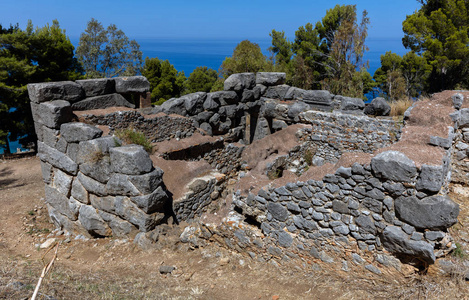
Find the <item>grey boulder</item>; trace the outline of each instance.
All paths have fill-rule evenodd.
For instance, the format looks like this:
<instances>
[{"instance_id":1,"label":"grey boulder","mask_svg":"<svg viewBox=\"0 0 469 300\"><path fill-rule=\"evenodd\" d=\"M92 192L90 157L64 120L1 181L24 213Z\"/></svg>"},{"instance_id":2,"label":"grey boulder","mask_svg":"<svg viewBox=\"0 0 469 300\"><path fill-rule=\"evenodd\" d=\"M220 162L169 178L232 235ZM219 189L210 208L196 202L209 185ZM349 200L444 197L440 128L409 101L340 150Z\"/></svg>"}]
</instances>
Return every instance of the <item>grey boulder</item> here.
<instances>
[{"instance_id":1,"label":"grey boulder","mask_svg":"<svg viewBox=\"0 0 469 300\"><path fill-rule=\"evenodd\" d=\"M382 97L378 97L378 98L373 99L369 105L365 107L364 113L368 115L383 116L387 116L390 114L391 108L387 101L383 98Z\"/></svg>"},{"instance_id":2,"label":"grey boulder","mask_svg":"<svg viewBox=\"0 0 469 300\"><path fill-rule=\"evenodd\" d=\"M402 196L395 200L395 206L396 214L399 218L401 220L410 224L419 229L442 230L448 228L457 222L457 217L459 213L459 205L452 201L448 196L437 195L419 199L415 196L406 197Z\"/></svg>"},{"instance_id":3,"label":"grey boulder","mask_svg":"<svg viewBox=\"0 0 469 300\"><path fill-rule=\"evenodd\" d=\"M253 89L256 83L256 75L253 73L238 73L230 76L225 80L224 85L224 90L227 91L231 91L240 92L245 89Z\"/></svg>"},{"instance_id":4,"label":"grey boulder","mask_svg":"<svg viewBox=\"0 0 469 300\"><path fill-rule=\"evenodd\" d=\"M32 102L38 103L45 102L53 100L65 100L71 102L75 102L85 97L85 93L81 86L77 83L70 81L64 81L62 82L58 82L36 83L27 85L29 97Z\"/></svg>"},{"instance_id":5,"label":"grey boulder","mask_svg":"<svg viewBox=\"0 0 469 300\"><path fill-rule=\"evenodd\" d=\"M98 109L103 109L111 107L122 107L135 108L135 105L126 100L122 95L115 93L114 94L104 95L87 98L86 99L72 104L72 109L78 111Z\"/></svg>"},{"instance_id":6,"label":"grey boulder","mask_svg":"<svg viewBox=\"0 0 469 300\"><path fill-rule=\"evenodd\" d=\"M373 171L376 176L383 179L396 181L401 182L410 182L414 178L417 173L417 169L415 163L402 153L398 151L391 150L379 154L372 158L371 162L371 166Z\"/></svg>"},{"instance_id":7,"label":"grey boulder","mask_svg":"<svg viewBox=\"0 0 469 300\"><path fill-rule=\"evenodd\" d=\"M270 86L284 84L286 79L286 73L280 72L258 72L256 75L256 84L261 84L265 86Z\"/></svg>"},{"instance_id":8,"label":"grey boulder","mask_svg":"<svg viewBox=\"0 0 469 300\"><path fill-rule=\"evenodd\" d=\"M78 83L83 89L85 93L86 97L92 97L107 94L115 93L115 83L114 79L106 78L102 78L98 79L93 79L77 80L76 83Z\"/></svg>"},{"instance_id":9,"label":"grey boulder","mask_svg":"<svg viewBox=\"0 0 469 300\"><path fill-rule=\"evenodd\" d=\"M76 122L72 123L61 124L60 131L62 137L69 143L84 141L93 139L101 137L103 131L93 126L83 123Z\"/></svg>"},{"instance_id":10,"label":"grey boulder","mask_svg":"<svg viewBox=\"0 0 469 300\"><path fill-rule=\"evenodd\" d=\"M150 84L146 77L142 76L133 76L129 77L120 77L114 78L115 82L115 88L117 93L145 93L149 91L150 91Z\"/></svg>"},{"instance_id":11,"label":"grey boulder","mask_svg":"<svg viewBox=\"0 0 469 300\"><path fill-rule=\"evenodd\" d=\"M381 238L383 245L386 249L392 253L401 255L405 255L418 258L432 265L435 261L435 255L433 251L434 249L432 245L426 242L422 241L417 241L411 240L407 234L399 227L393 226L387 226L384 231Z\"/></svg>"},{"instance_id":12,"label":"grey boulder","mask_svg":"<svg viewBox=\"0 0 469 300\"><path fill-rule=\"evenodd\" d=\"M150 172L153 167L152 162L148 154L142 146L136 145L128 145L126 146L118 147L110 149L110 153L111 163L113 170L120 173L130 175L137 175Z\"/></svg>"}]
</instances>

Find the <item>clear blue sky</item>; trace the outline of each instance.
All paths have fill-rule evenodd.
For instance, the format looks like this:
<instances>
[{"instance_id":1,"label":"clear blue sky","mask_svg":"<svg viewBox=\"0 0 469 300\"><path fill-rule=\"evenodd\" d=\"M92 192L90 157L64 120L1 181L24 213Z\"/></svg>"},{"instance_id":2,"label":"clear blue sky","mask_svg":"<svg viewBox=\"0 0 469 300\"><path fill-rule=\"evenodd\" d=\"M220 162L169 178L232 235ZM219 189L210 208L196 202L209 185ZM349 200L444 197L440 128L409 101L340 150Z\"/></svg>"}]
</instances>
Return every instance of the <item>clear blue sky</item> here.
<instances>
[{"instance_id":1,"label":"clear blue sky","mask_svg":"<svg viewBox=\"0 0 469 300\"><path fill-rule=\"evenodd\" d=\"M116 24L118 28L123 30L129 38L136 39L146 37L201 38L237 38L241 39L252 38L269 38L268 34L272 29L283 30L291 40L297 28L309 22L314 24L322 18L327 10L337 4L357 4L358 11L367 10L371 21L370 38L395 38L402 37L402 21L420 7L416 0L397 0L391 1L375 0L353 1L288 1L272 0L268 1L248 0L229 1L217 0L200 1L176 0L155 1L147 0L83 0L79 1L57 0L22 0L10 1L0 0L0 23L4 26L19 23L22 29L30 18L35 26L43 26L57 18L61 26L72 39L76 39L85 28L87 23L92 17L98 19L105 27L111 23Z\"/></svg>"}]
</instances>

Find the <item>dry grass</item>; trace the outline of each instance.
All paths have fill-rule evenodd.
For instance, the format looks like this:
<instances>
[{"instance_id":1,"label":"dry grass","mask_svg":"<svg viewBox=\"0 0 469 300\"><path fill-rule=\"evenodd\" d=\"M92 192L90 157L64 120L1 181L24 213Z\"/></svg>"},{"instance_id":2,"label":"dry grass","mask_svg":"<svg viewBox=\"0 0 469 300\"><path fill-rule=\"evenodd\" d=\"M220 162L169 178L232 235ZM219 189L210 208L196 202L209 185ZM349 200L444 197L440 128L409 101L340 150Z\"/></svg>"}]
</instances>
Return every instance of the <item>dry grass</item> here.
<instances>
[{"instance_id":1,"label":"dry grass","mask_svg":"<svg viewBox=\"0 0 469 300\"><path fill-rule=\"evenodd\" d=\"M120 129L115 131L114 133L118 138L124 142L124 144L135 144L143 146L146 151L151 155L153 151L153 147L148 139L144 134L143 132L136 130L133 128L127 128L125 129Z\"/></svg>"},{"instance_id":2,"label":"dry grass","mask_svg":"<svg viewBox=\"0 0 469 300\"><path fill-rule=\"evenodd\" d=\"M411 99L402 99L394 101L393 101L390 103L391 109L390 115L394 117L395 116L402 116L407 109L413 104L413 100Z\"/></svg>"}]
</instances>

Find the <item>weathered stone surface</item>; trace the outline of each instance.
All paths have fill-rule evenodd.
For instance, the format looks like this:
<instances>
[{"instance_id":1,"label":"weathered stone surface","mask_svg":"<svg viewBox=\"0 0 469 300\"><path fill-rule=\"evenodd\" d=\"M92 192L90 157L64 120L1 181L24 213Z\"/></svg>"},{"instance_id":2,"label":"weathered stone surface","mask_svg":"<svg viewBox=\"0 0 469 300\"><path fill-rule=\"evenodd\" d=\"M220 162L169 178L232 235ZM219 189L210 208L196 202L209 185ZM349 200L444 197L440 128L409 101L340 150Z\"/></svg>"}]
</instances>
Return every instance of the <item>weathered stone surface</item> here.
<instances>
[{"instance_id":1,"label":"weathered stone surface","mask_svg":"<svg viewBox=\"0 0 469 300\"><path fill-rule=\"evenodd\" d=\"M115 173L113 174L112 174L109 180L106 185L107 193L111 195L119 195L132 196L136 196L140 194L139 190L129 181L129 175L119 174L120 173Z\"/></svg>"},{"instance_id":2,"label":"weathered stone surface","mask_svg":"<svg viewBox=\"0 0 469 300\"><path fill-rule=\"evenodd\" d=\"M225 80L224 85L224 90L227 91L234 91L239 92L245 89L253 89L256 83L256 75L253 73L238 73L230 76Z\"/></svg>"},{"instance_id":3,"label":"weathered stone surface","mask_svg":"<svg viewBox=\"0 0 469 300\"><path fill-rule=\"evenodd\" d=\"M118 147L110 149L111 164L114 171L124 174L133 175L137 175L150 172L153 167L152 162L148 154L142 146L134 145L128 145L126 146Z\"/></svg>"},{"instance_id":4,"label":"weathered stone surface","mask_svg":"<svg viewBox=\"0 0 469 300\"><path fill-rule=\"evenodd\" d=\"M151 193L152 194L146 195L133 197L129 198L141 209L146 213L150 214L157 211L163 212L165 207L169 200L169 197L165 190L161 186Z\"/></svg>"},{"instance_id":5,"label":"weathered stone surface","mask_svg":"<svg viewBox=\"0 0 469 300\"><path fill-rule=\"evenodd\" d=\"M234 104L238 103L240 99L235 91L219 91L207 94L206 102L210 98L211 100L215 102L215 106L218 105L217 108L221 105L223 106L226 105ZM205 109L205 105L204 103L204 107Z\"/></svg>"},{"instance_id":6,"label":"weathered stone surface","mask_svg":"<svg viewBox=\"0 0 469 300\"><path fill-rule=\"evenodd\" d=\"M433 193L437 193L441 189L443 182L443 166L432 166L424 164L421 168L421 171L416 184L416 189L420 191L424 191Z\"/></svg>"},{"instance_id":7,"label":"weathered stone surface","mask_svg":"<svg viewBox=\"0 0 469 300\"><path fill-rule=\"evenodd\" d=\"M112 232L112 236L117 237L128 237L133 235L137 233L137 229L130 223L114 215L99 210L97 211L99 215L108 225L111 228Z\"/></svg>"},{"instance_id":8,"label":"weathered stone surface","mask_svg":"<svg viewBox=\"0 0 469 300\"><path fill-rule=\"evenodd\" d=\"M158 186L160 186L163 181L163 177L164 171L159 168L155 166L155 169L149 173L141 175L129 176L128 177L131 183L143 194L149 194L153 192Z\"/></svg>"},{"instance_id":9,"label":"weathered stone surface","mask_svg":"<svg viewBox=\"0 0 469 300\"><path fill-rule=\"evenodd\" d=\"M82 205L80 209L78 218L83 227L93 236L110 236L112 233L112 231L105 221L100 217L95 208L87 205Z\"/></svg>"},{"instance_id":10,"label":"weathered stone surface","mask_svg":"<svg viewBox=\"0 0 469 300\"><path fill-rule=\"evenodd\" d=\"M110 94L115 93L115 84L114 79L110 78L103 78L99 79L93 79L77 80L76 83L78 83L83 89L85 93L86 97L91 97L98 96L106 94Z\"/></svg>"},{"instance_id":11,"label":"weathered stone surface","mask_svg":"<svg viewBox=\"0 0 469 300\"><path fill-rule=\"evenodd\" d=\"M269 86L278 85L284 84L286 79L286 73L278 72L258 72L256 75L256 84L261 84L265 86Z\"/></svg>"},{"instance_id":12,"label":"weathered stone surface","mask_svg":"<svg viewBox=\"0 0 469 300\"><path fill-rule=\"evenodd\" d=\"M140 231L145 232L150 231L163 220L165 214L161 213L147 214L137 207L137 205L131 202L129 198L119 196L115 198L115 204L114 202L115 211L119 216L128 221L134 225L137 226Z\"/></svg>"},{"instance_id":13,"label":"weathered stone surface","mask_svg":"<svg viewBox=\"0 0 469 300\"><path fill-rule=\"evenodd\" d=\"M451 96L452 99L454 108L458 110L460 109L462 105L464 100L464 96L461 93L457 93Z\"/></svg>"},{"instance_id":14,"label":"weathered stone surface","mask_svg":"<svg viewBox=\"0 0 469 300\"><path fill-rule=\"evenodd\" d=\"M279 246L287 248L291 246L293 242L293 240L292 236L288 233L282 230L277 232L277 239Z\"/></svg>"},{"instance_id":15,"label":"weathered stone surface","mask_svg":"<svg viewBox=\"0 0 469 300\"><path fill-rule=\"evenodd\" d=\"M298 115L302 112L309 110L310 106L305 103L301 101L296 101L293 105L289 106L288 111L288 117L294 120L296 119L297 120Z\"/></svg>"},{"instance_id":16,"label":"weathered stone surface","mask_svg":"<svg viewBox=\"0 0 469 300\"><path fill-rule=\"evenodd\" d=\"M184 104L185 108L189 115L195 115L203 111L204 110L203 105L207 95L205 92L196 92L198 93L194 93L186 95L180 98L184 99Z\"/></svg>"},{"instance_id":17,"label":"weathered stone surface","mask_svg":"<svg viewBox=\"0 0 469 300\"><path fill-rule=\"evenodd\" d=\"M387 116L390 114L391 108L386 99L382 98L383 97L380 97L373 99L369 105L365 107L364 112L364 113L368 115L383 116Z\"/></svg>"},{"instance_id":18,"label":"weathered stone surface","mask_svg":"<svg viewBox=\"0 0 469 300\"><path fill-rule=\"evenodd\" d=\"M146 77L142 76L134 76L130 77L120 77L114 78L115 82L115 89L117 93L145 93L149 91L150 91L150 84Z\"/></svg>"},{"instance_id":19,"label":"weathered stone surface","mask_svg":"<svg viewBox=\"0 0 469 300\"><path fill-rule=\"evenodd\" d=\"M360 233L367 233L376 234L376 228L374 223L372 219L368 216L365 216L363 215L355 219L355 223L359 226L359 229Z\"/></svg>"},{"instance_id":20,"label":"weathered stone surface","mask_svg":"<svg viewBox=\"0 0 469 300\"><path fill-rule=\"evenodd\" d=\"M365 106L364 102L362 99L358 98L354 98L337 95L334 98L335 101L339 101L340 103L340 109L346 111L363 110Z\"/></svg>"},{"instance_id":21,"label":"weathered stone surface","mask_svg":"<svg viewBox=\"0 0 469 300\"><path fill-rule=\"evenodd\" d=\"M84 174L100 182L105 184L109 180L112 173L113 172L111 164L109 155L99 154L94 154L94 156L89 156L92 158L87 162L83 163L79 165L79 170Z\"/></svg>"},{"instance_id":22,"label":"weathered stone surface","mask_svg":"<svg viewBox=\"0 0 469 300\"><path fill-rule=\"evenodd\" d=\"M32 102L38 103L45 102L53 100L65 100L73 103L85 97L85 93L80 84L70 81L64 81L62 82L58 82L36 83L27 85L29 97Z\"/></svg>"},{"instance_id":23,"label":"weathered stone surface","mask_svg":"<svg viewBox=\"0 0 469 300\"><path fill-rule=\"evenodd\" d=\"M42 161L40 161L43 180L46 183L50 183L52 178L52 165L46 162Z\"/></svg>"},{"instance_id":24,"label":"weathered stone surface","mask_svg":"<svg viewBox=\"0 0 469 300\"><path fill-rule=\"evenodd\" d=\"M60 126L60 134L68 143L84 141L93 139L101 137L102 133L103 133L101 129L95 127L84 123L76 122L71 123L67 123Z\"/></svg>"},{"instance_id":25,"label":"weathered stone surface","mask_svg":"<svg viewBox=\"0 0 469 300\"><path fill-rule=\"evenodd\" d=\"M73 175L77 175L78 165L67 156L63 153L41 142L38 142L38 156L42 161L47 162L53 166L66 172Z\"/></svg>"},{"instance_id":26,"label":"weathered stone surface","mask_svg":"<svg viewBox=\"0 0 469 300\"><path fill-rule=\"evenodd\" d=\"M168 114L176 114L184 116L188 115L187 114L187 112L185 108L185 99L181 98L171 98L163 103L160 107L161 107L162 111Z\"/></svg>"},{"instance_id":27,"label":"weathered stone surface","mask_svg":"<svg viewBox=\"0 0 469 300\"><path fill-rule=\"evenodd\" d=\"M78 178L75 178L73 181L71 191L71 196L75 199L79 201L84 204L89 204L90 202L88 193L81 183L79 182Z\"/></svg>"},{"instance_id":28,"label":"weathered stone surface","mask_svg":"<svg viewBox=\"0 0 469 300\"><path fill-rule=\"evenodd\" d=\"M36 121L50 128L59 129L61 124L66 123L71 121L73 116L71 107L69 102L62 100L57 100L49 102L41 103L38 108L40 112L38 112L40 119Z\"/></svg>"},{"instance_id":29,"label":"weathered stone surface","mask_svg":"<svg viewBox=\"0 0 469 300\"><path fill-rule=\"evenodd\" d=\"M70 193L72 180L73 180L73 177L69 175L58 169L54 172L53 186L59 191L59 192L68 197Z\"/></svg>"},{"instance_id":30,"label":"weathered stone surface","mask_svg":"<svg viewBox=\"0 0 469 300\"><path fill-rule=\"evenodd\" d=\"M433 264L436 260L433 250L434 250L432 245L426 242L410 240L408 235L403 232L402 229L396 226L387 226L383 232L381 239L384 247L389 251L395 254L406 255L419 258L423 260L428 263Z\"/></svg>"},{"instance_id":31,"label":"weathered stone surface","mask_svg":"<svg viewBox=\"0 0 469 300\"><path fill-rule=\"evenodd\" d=\"M135 108L135 105L126 100L122 95L115 93L114 94L102 95L100 96L90 97L78 102L72 104L72 109L76 111L80 111L98 109L103 109L111 107L124 107Z\"/></svg>"},{"instance_id":32,"label":"weathered stone surface","mask_svg":"<svg viewBox=\"0 0 469 300\"><path fill-rule=\"evenodd\" d=\"M286 85L279 85L275 86L269 86L265 92L263 96L266 98L270 98L275 99L284 100L287 92L290 88L290 86Z\"/></svg>"},{"instance_id":33,"label":"weathered stone surface","mask_svg":"<svg viewBox=\"0 0 469 300\"><path fill-rule=\"evenodd\" d=\"M395 206L396 214L400 220L410 224L419 229L442 230L448 228L457 222L457 217L459 213L459 205L454 202L446 195L437 195L419 199L415 196L406 197L402 196L395 200Z\"/></svg>"},{"instance_id":34,"label":"weathered stone surface","mask_svg":"<svg viewBox=\"0 0 469 300\"><path fill-rule=\"evenodd\" d=\"M372 158L371 162L371 166L374 173L377 177L389 180L397 181L402 182L411 182L417 172L416 164L401 152L391 150L379 154Z\"/></svg>"},{"instance_id":35,"label":"weathered stone surface","mask_svg":"<svg viewBox=\"0 0 469 300\"><path fill-rule=\"evenodd\" d=\"M67 217L71 220L76 220L75 215L71 210L69 206L69 200L66 195L65 195L61 193L55 188L48 186L50 185L45 185L45 202L55 208L61 214Z\"/></svg>"},{"instance_id":36,"label":"weathered stone surface","mask_svg":"<svg viewBox=\"0 0 469 300\"><path fill-rule=\"evenodd\" d=\"M288 90L285 96L285 100L300 100L306 103L311 105L317 109L329 111L332 107L333 95L329 91L323 90L304 90L296 87L292 87L288 89Z\"/></svg>"},{"instance_id":37,"label":"weathered stone surface","mask_svg":"<svg viewBox=\"0 0 469 300\"><path fill-rule=\"evenodd\" d=\"M278 203L274 203L270 202L267 204L267 208L269 212L274 218L282 222L286 221L288 217L289 214L287 209Z\"/></svg>"},{"instance_id":38,"label":"weathered stone surface","mask_svg":"<svg viewBox=\"0 0 469 300\"><path fill-rule=\"evenodd\" d=\"M87 191L91 193L95 194L99 196L106 196L107 192L106 185L89 177L84 175L83 173L79 172L77 177L80 182Z\"/></svg>"},{"instance_id":39,"label":"weathered stone surface","mask_svg":"<svg viewBox=\"0 0 469 300\"><path fill-rule=\"evenodd\" d=\"M80 164L90 161L95 161L109 154L109 149L115 147L119 146L122 142L118 138L111 136L107 136L85 141L81 141L79 144L79 150L77 156L77 162Z\"/></svg>"}]
</instances>

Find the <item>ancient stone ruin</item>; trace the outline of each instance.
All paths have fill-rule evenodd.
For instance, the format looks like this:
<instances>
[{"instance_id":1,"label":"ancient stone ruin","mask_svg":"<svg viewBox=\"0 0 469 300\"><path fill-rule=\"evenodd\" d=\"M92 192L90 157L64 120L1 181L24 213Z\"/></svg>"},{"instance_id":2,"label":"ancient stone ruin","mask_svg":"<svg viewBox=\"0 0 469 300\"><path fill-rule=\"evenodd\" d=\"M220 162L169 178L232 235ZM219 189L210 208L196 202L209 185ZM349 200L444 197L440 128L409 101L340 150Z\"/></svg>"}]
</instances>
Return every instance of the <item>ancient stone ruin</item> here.
<instances>
[{"instance_id":1,"label":"ancient stone ruin","mask_svg":"<svg viewBox=\"0 0 469 300\"><path fill-rule=\"evenodd\" d=\"M457 222L459 207L447 195L452 172L463 178L469 138L469 109L464 107L462 93L441 101L416 103L406 114L404 127L389 117L389 105L379 97L366 107L361 99L333 95L327 91L304 90L285 85L285 73L243 73L230 76L225 82L225 91L209 93L200 92L169 100L160 106L148 106L149 82L142 76L31 84L28 87L38 141L38 155L41 160L46 195L45 199L51 219L58 228L90 237L130 237L142 247L150 247L161 239L160 224L188 222L180 240L200 247L204 240L211 240L260 260L270 257L292 257L306 254L327 261L329 252L351 249L376 253L383 264L394 262L393 254L399 258L429 264L453 249L454 243L447 229ZM142 146L126 143L113 134L126 127L141 132L154 144L154 152L148 153ZM437 109L439 118L432 117Z\"/></svg>"}]
</instances>

